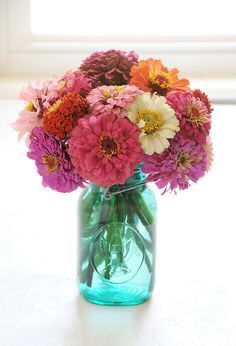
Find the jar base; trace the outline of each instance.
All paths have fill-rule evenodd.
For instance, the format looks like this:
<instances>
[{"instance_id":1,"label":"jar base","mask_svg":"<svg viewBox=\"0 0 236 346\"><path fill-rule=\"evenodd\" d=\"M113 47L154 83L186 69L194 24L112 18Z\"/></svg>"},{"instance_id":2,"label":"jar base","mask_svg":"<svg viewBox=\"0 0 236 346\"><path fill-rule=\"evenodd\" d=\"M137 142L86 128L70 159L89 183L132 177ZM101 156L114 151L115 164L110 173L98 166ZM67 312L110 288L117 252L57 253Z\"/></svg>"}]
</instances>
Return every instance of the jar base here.
<instances>
[{"instance_id":1,"label":"jar base","mask_svg":"<svg viewBox=\"0 0 236 346\"><path fill-rule=\"evenodd\" d=\"M129 306L138 305L143 303L150 299L151 293L146 291L142 291L134 288L126 288L128 287L120 288L109 288L97 290L90 288L83 284L80 284L79 287L81 296L87 301L94 304L98 305L115 306Z\"/></svg>"}]
</instances>

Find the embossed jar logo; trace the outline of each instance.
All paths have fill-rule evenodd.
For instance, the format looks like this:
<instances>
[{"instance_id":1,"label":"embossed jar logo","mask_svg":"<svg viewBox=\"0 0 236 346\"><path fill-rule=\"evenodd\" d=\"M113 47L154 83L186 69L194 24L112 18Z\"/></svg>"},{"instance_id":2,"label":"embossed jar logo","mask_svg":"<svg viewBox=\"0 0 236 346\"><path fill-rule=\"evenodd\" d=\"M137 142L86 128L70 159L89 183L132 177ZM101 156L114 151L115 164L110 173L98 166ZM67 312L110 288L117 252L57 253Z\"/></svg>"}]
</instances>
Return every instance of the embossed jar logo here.
<instances>
[{"instance_id":1,"label":"embossed jar logo","mask_svg":"<svg viewBox=\"0 0 236 346\"><path fill-rule=\"evenodd\" d=\"M129 280L137 274L142 264L144 257L144 246L142 238L136 230L128 224L119 222L113 222L102 226L95 235L91 245L90 256L93 266L102 279L107 280L112 283L123 283Z\"/></svg>"}]
</instances>

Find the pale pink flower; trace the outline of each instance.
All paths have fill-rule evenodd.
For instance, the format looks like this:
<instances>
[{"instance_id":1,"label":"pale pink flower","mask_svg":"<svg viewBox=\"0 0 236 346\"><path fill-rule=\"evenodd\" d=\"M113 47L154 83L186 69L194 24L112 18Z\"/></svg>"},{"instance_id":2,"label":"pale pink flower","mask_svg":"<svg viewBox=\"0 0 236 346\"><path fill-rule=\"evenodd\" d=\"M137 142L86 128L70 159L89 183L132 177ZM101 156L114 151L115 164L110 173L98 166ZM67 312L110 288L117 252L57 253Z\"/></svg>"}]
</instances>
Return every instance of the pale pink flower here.
<instances>
[{"instance_id":1,"label":"pale pink flower","mask_svg":"<svg viewBox=\"0 0 236 346\"><path fill-rule=\"evenodd\" d=\"M25 141L28 146L31 133L34 127L38 127L41 126L41 118L38 117L37 112L33 111L30 111L26 109L19 113L19 117L12 125L15 130L19 132L18 137L19 141L20 140L26 135Z\"/></svg>"},{"instance_id":2,"label":"pale pink flower","mask_svg":"<svg viewBox=\"0 0 236 346\"><path fill-rule=\"evenodd\" d=\"M122 86L104 86L98 87L92 90L87 97L87 100L91 107L92 113L96 115L103 113L109 113L111 112L116 115L120 117L125 117L125 112L127 108L133 101L135 97L144 93L134 86L124 85Z\"/></svg>"},{"instance_id":3,"label":"pale pink flower","mask_svg":"<svg viewBox=\"0 0 236 346\"><path fill-rule=\"evenodd\" d=\"M24 101L26 102L26 106L31 109L37 113L39 117L42 117L44 110L49 108L49 107L52 102L53 101L58 98L58 93L62 86L60 82L55 78L57 77L53 77L51 80L41 81L36 81L35 85L30 84L29 83L27 87L22 89L19 94L19 98Z\"/></svg>"},{"instance_id":4,"label":"pale pink flower","mask_svg":"<svg viewBox=\"0 0 236 346\"><path fill-rule=\"evenodd\" d=\"M84 97L86 97L89 92L92 88L92 80L86 76L86 74L78 69L78 70L74 71L70 70L66 72L60 80L61 84L60 96L64 96L66 93L70 92L79 94Z\"/></svg>"},{"instance_id":5,"label":"pale pink flower","mask_svg":"<svg viewBox=\"0 0 236 346\"><path fill-rule=\"evenodd\" d=\"M25 101L25 109L19 113L19 117L12 125L15 130L19 132L19 139L26 137L26 141L28 144L31 132L34 127L41 126L41 120L43 116L45 110L49 108L52 103L58 98L58 92L61 87L61 83L57 81L56 77L54 77L49 81L42 81L44 82L37 81L34 85L30 84L20 92L19 97L21 100Z\"/></svg>"}]
</instances>

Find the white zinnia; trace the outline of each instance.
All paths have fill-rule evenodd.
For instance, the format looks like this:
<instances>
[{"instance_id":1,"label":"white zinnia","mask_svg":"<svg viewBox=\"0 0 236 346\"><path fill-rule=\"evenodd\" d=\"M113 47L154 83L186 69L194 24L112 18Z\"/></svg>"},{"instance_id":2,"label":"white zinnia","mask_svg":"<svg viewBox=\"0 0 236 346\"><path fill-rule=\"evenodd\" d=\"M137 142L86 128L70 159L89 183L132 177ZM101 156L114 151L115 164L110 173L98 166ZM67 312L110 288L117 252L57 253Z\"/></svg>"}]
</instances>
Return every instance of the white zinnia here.
<instances>
[{"instance_id":1,"label":"white zinnia","mask_svg":"<svg viewBox=\"0 0 236 346\"><path fill-rule=\"evenodd\" d=\"M135 98L134 102L130 105L127 111L127 116L130 120L132 122L138 125L141 130L140 140L144 151L146 154L151 155L155 152L160 154L166 148L168 148L170 144L167 138L173 138L179 129L179 122L175 115L174 111L166 102L165 97L156 95L156 94L151 95L150 93L143 93Z\"/></svg>"}]
</instances>

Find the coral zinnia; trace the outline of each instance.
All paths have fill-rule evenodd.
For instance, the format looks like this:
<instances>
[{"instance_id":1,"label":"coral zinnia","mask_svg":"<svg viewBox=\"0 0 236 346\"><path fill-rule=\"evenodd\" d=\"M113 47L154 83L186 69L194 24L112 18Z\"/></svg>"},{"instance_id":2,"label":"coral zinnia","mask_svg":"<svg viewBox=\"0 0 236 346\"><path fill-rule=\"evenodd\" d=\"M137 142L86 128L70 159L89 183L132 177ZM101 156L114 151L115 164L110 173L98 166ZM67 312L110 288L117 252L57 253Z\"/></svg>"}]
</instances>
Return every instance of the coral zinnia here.
<instances>
[{"instance_id":1,"label":"coral zinnia","mask_svg":"<svg viewBox=\"0 0 236 346\"><path fill-rule=\"evenodd\" d=\"M150 174L146 181L155 181L157 186L160 188L165 188L164 192L178 188L181 190L186 189L190 186L190 181L196 182L205 174L207 165L206 153L203 147L196 142L191 140L185 139L180 135L178 134L172 142L169 148L159 155L155 154L151 156L145 155L144 160L144 165L142 169L144 172Z\"/></svg>"},{"instance_id":2,"label":"coral zinnia","mask_svg":"<svg viewBox=\"0 0 236 346\"><path fill-rule=\"evenodd\" d=\"M101 114L103 112L107 113L111 112L118 116L125 117L125 110L129 104L131 104L135 97L143 92L138 89L138 88L134 86L125 85L123 86L103 86L93 89L88 96L87 100L91 107L93 115Z\"/></svg>"},{"instance_id":3,"label":"coral zinnia","mask_svg":"<svg viewBox=\"0 0 236 346\"><path fill-rule=\"evenodd\" d=\"M103 114L98 116L87 116L79 120L77 126L73 129L69 143L69 149L68 151L76 170L83 178L101 186L110 186L114 184L123 184L133 173L134 169L141 161L143 156L143 152L138 138L140 133L138 127L125 118L119 118L112 114Z\"/></svg>"},{"instance_id":4,"label":"coral zinnia","mask_svg":"<svg viewBox=\"0 0 236 346\"><path fill-rule=\"evenodd\" d=\"M169 70L162 64L161 60L155 60L151 58L149 59L140 61L137 66L133 66L131 70L131 76L130 85L136 85L140 89L147 92L156 92L157 94L165 96L169 91L176 90L188 90L189 81L186 79L178 79L178 73L179 71L175 68Z\"/></svg>"},{"instance_id":5,"label":"coral zinnia","mask_svg":"<svg viewBox=\"0 0 236 346\"><path fill-rule=\"evenodd\" d=\"M209 133L211 125L211 120L206 106L200 99L195 97L191 92L175 92L167 95L166 99L168 104L175 110L177 116L180 121L180 130L185 138L194 139L201 144L204 144L206 141L206 137Z\"/></svg>"},{"instance_id":6,"label":"coral zinnia","mask_svg":"<svg viewBox=\"0 0 236 346\"><path fill-rule=\"evenodd\" d=\"M37 127L32 130L30 146L29 147L28 157L34 160L38 169L38 173L42 176L43 180L43 184L45 187L47 186L57 191L62 192L69 192L75 190L78 186L83 187L83 181L79 174L75 172L74 168L66 151L61 142L50 136L45 133L40 127Z\"/></svg>"},{"instance_id":7,"label":"coral zinnia","mask_svg":"<svg viewBox=\"0 0 236 346\"><path fill-rule=\"evenodd\" d=\"M142 144L142 147L145 153L151 155L155 152L160 153L169 146L168 138L173 138L179 129L178 126L179 122L176 117L174 111L166 102L165 97L154 95L156 94L151 95L150 93L144 93L144 94L137 96L134 102L130 106L127 111L127 116L132 122L137 124L141 131L140 140Z\"/></svg>"},{"instance_id":8,"label":"coral zinnia","mask_svg":"<svg viewBox=\"0 0 236 346\"><path fill-rule=\"evenodd\" d=\"M67 93L62 99L58 99L45 113L43 118L42 125L43 129L49 134L55 136L60 139L65 138L72 130L77 123L78 118L84 116L88 109L88 105L86 99L79 95L74 93Z\"/></svg>"},{"instance_id":9,"label":"coral zinnia","mask_svg":"<svg viewBox=\"0 0 236 346\"><path fill-rule=\"evenodd\" d=\"M138 57L133 51L127 52L116 50L109 50L107 51L95 52L85 59L79 68L83 71L90 77L93 79L94 83L93 87L104 85L121 85L128 84L130 77L130 71L132 66L136 65L138 61Z\"/></svg>"}]
</instances>

